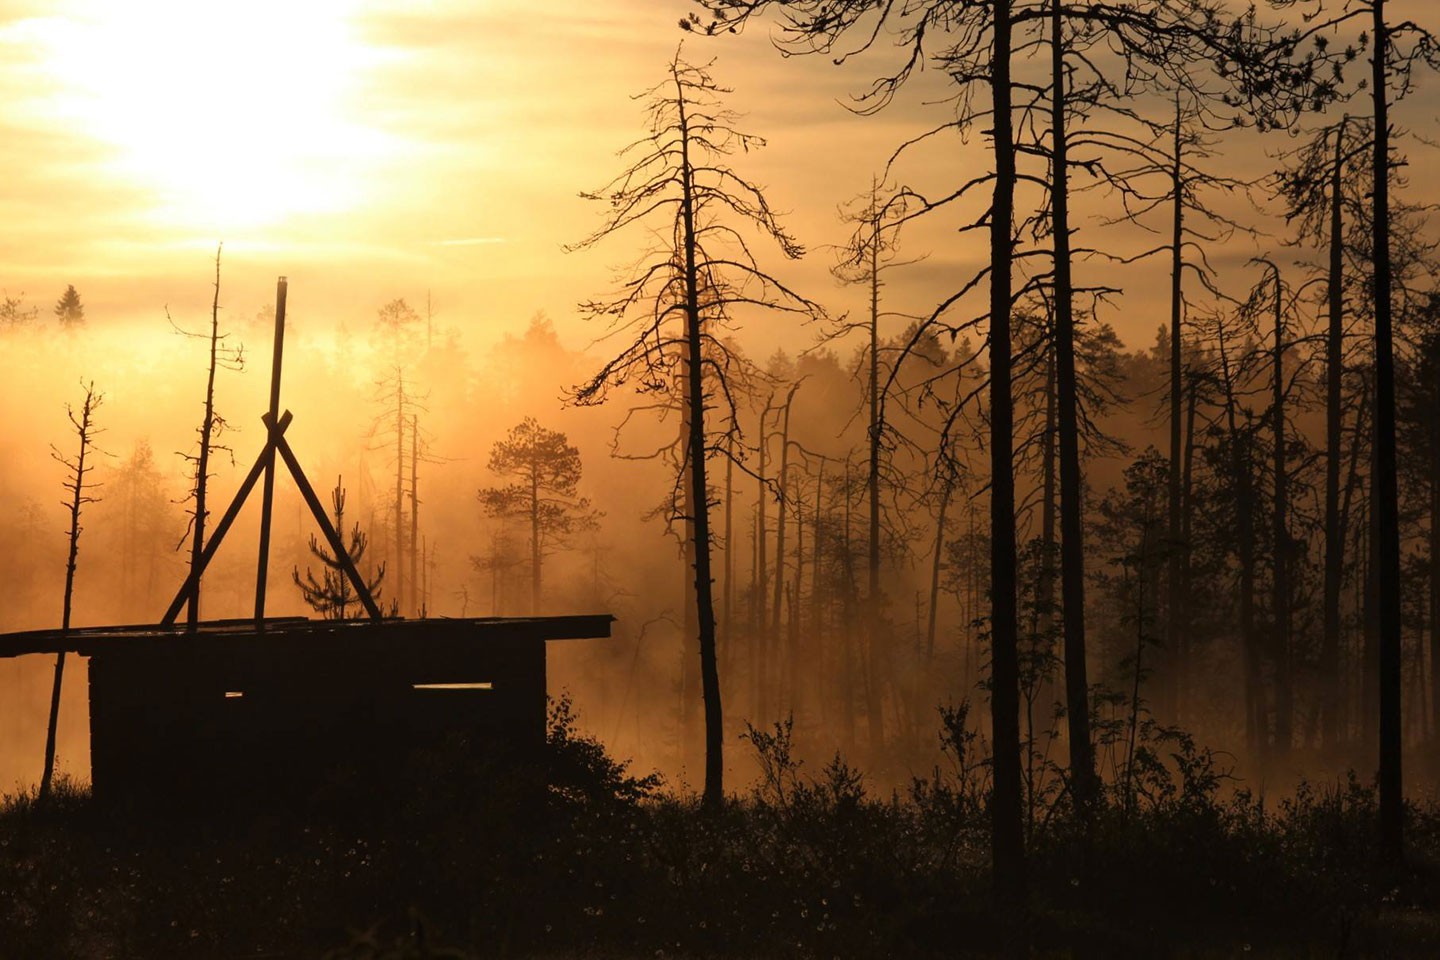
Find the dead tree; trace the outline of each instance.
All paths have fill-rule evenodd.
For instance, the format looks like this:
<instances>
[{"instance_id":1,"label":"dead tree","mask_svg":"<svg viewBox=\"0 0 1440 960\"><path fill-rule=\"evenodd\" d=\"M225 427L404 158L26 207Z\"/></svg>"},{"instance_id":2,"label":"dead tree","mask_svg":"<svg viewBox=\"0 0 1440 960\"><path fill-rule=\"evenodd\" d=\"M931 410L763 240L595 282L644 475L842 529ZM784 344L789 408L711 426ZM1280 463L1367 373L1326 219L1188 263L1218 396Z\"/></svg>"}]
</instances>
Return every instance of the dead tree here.
<instances>
[{"instance_id":1,"label":"dead tree","mask_svg":"<svg viewBox=\"0 0 1440 960\"><path fill-rule=\"evenodd\" d=\"M51 456L67 470L66 490L69 496L67 506L70 519L61 630L62 637L68 634L71 622L74 580L77 565L79 538L82 531L80 520L83 506L99 500L88 492L97 486L86 479L94 467L87 461L93 449L94 438L100 431L95 425L94 414L103 401L103 394L96 393L93 382L83 384L85 394L78 417L73 407L67 404L67 416L78 438L78 452L74 460L65 457L52 446ZM39 790L39 800L43 803L50 794L53 776L59 711L66 655L63 649L57 654L48 719L44 764Z\"/></svg>"},{"instance_id":2,"label":"dead tree","mask_svg":"<svg viewBox=\"0 0 1440 960\"><path fill-rule=\"evenodd\" d=\"M625 342L593 378L574 392L576 403L599 403L613 387L635 381L642 390L663 391L683 359L686 384L684 400L690 431L685 453L693 511L694 566L702 695L705 707L706 747L704 802L713 811L723 800L721 692L716 657L707 458L726 449L707 426L706 410L717 406L732 430L736 417L727 379L732 354L710 327L737 303L815 316L819 308L761 269L737 227L751 228L775 242L785 257L799 257L804 250L784 231L761 191L728 165L727 155L764 144L761 139L735 129L735 115L720 104L727 90L714 82L706 68L686 64L676 53L665 81L648 91L650 133L626 149L627 168L601 190L584 196L609 205L603 226L576 246L583 249L631 226L648 226L664 240L648 249L616 298L582 305L588 316L608 320Z\"/></svg>"},{"instance_id":3,"label":"dead tree","mask_svg":"<svg viewBox=\"0 0 1440 960\"><path fill-rule=\"evenodd\" d=\"M198 430L198 451L194 454L180 454L193 467L191 497L193 503L189 535L191 540L190 569L198 568L205 544L206 524L208 517L208 482L211 476L211 455L227 449L216 444L216 439L227 427L226 421L215 409L215 387L217 370L241 371L244 367L243 346L230 347L226 342L230 334L220 334L218 322L222 245L216 247L211 323L208 334L191 333L171 324L182 336L205 339L208 344L208 366L202 420ZM193 633L197 628L199 618L200 592L198 584L187 606L187 629Z\"/></svg>"}]
</instances>

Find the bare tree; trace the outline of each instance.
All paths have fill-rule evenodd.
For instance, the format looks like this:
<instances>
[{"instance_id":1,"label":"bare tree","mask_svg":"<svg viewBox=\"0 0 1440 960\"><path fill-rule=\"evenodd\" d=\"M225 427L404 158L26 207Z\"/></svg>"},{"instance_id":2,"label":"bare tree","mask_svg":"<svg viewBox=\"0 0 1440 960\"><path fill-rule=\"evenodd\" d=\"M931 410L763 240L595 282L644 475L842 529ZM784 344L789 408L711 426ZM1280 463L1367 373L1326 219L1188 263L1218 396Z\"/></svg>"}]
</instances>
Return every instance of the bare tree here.
<instances>
[{"instance_id":1,"label":"bare tree","mask_svg":"<svg viewBox=\"0 0 1440 960\"><path fill-rule=\"evenodd\" d=\"M603 226L574 247L581 250L629 227L645 228L665 238L644 252L616 298L582 305L589 317L607 319L624 344L608 363L573 395L577 403L600 403L614 386L635 381L641 390L663 391L678 367L685 375L684 407L690 430L685 454L690 494L701 682L705 711L706 747L704 803L713 810L723 801L721 692L716 657L707 458L726 449L707 427L706 410L719 403L726 433L735 429L735 409L726 378L733 356L711 328L736 304L814 315L818 308L760 268L742 228L775 241L783 255L794 259L804 252L780 224L761 191L729 166L726 156L764 144L761 139L735 129L736 116L720 104L727 89L716 84L706 68L685 63L677 53L669 65L667 79L647 92L650 133L625 149L626 168L601 190L583 195L609 205Z\"/></svg>"},{"instance_id":2,"label":"bare tree","mask_svg":"<svg viewBox=\"0 0 1440 960\"><path fill-rule=\"evenodd\" d=\"M198 430L198 449L195 454L180 454L192 466L191 519L189 534L191 539L190 566L192 570L198 568L205 543L205 529L208 516L207 496L212 453L226 448L218 447L215 442L226 426L226 421L215 409L215 386L217 370L222 369L237 371L244 369L243 346L231 347L225 342L230 335L219 333L219 305L222 244L217 246L211 323L209 334L191 333L171 324L182 336L205 339L208 344L208 367L202 420ZM187 630L197 630L200 600L200 581L198 581L187 607Z\"/></svg>"},{"instance_id":3,"label":"bare tree","mask_svg":"<svg viewBox=\"0 0 1440 960\"><path fill-rule=\"evenodd\" d=\"M95 467L86 461L93 448L94 438L100 431L95 425L94 414L103 401L103 394L96 393L93 382L83 384L85 395L78 415L72 406L66 405L67 416L78 438L78 453L74 459L66 458L52 446L51 457L64 466L68 474L65 488L69 496L67 506L70 518L61 631L62 638L68 635L71 621L74 581L77 564L79 538L82 531L80 519L83 506L99 500L88 492L97 486L87 481L87 476ZM57 655L48 720L44 763L38 797L43 802L50 794L53 775L59 710L66 654L63 648Z\"/></svg>"}]
</instances>

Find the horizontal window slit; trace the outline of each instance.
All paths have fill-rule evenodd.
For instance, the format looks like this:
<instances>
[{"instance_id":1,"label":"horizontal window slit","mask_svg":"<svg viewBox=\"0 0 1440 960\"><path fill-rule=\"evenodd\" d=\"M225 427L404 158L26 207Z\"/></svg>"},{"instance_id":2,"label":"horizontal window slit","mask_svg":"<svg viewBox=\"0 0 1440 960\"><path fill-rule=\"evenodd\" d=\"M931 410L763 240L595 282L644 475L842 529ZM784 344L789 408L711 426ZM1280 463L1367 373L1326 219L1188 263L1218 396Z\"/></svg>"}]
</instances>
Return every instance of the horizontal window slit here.
<instances>
[{"instance_id":1,"label":"horizontal window slit","mask_svg":"<svg viewBox=\"0 0 1440 960\"><path fill-rule=\"evenodd\" d=\"M226 691L223 696L227 699L238 699L244 697L244 691Z\"/></svg>"},{"instance_id":2,"label":"horizontal window slit","mask_svg":"<svg viewBox=\"0 0 1440 960\"><path fill-rule=\"evenodd\" d=\"M453 683L416 683L412 685L413 689L419 691L473 690L493 690L493 682L481 682Z\"/></svg>"}]
</instances>

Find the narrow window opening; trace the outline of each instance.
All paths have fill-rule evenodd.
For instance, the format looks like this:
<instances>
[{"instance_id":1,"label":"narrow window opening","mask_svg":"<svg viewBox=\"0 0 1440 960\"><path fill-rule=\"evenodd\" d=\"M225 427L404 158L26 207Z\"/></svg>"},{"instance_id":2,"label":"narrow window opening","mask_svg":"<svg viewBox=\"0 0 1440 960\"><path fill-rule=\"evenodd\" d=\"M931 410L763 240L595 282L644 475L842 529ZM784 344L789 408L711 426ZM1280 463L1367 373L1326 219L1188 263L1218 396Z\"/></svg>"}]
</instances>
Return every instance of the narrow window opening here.
<instances>
[{"instance_id":1,"label":"narrow window opening","mask_svg":"<svg viewBox=\"0 0 1440 960\"><path fill-rule=\"evenodd\" d=\"M244 697L244 691L226 691L224 694L225 699L239 699Z\"/></svg>"},{"instance_id":2,"label":"narrow window opening","mask_svg":"<svg viewBox=\"0 0 1440 960\"><path fill-rule=\"evenodd\" d=\"M413 689L419 691L482 690L493 690L493 682L453 682L451 683L416 683L412 685Z\"/></svg>"}]
</instances>

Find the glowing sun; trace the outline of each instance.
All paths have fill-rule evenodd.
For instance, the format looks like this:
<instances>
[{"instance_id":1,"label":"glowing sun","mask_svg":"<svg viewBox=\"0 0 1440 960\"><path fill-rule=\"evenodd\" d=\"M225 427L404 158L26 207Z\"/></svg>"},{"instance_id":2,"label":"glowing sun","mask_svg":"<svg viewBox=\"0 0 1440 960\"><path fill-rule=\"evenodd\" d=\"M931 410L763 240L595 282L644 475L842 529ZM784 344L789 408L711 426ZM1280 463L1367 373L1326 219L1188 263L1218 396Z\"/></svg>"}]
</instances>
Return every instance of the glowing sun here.
<instances>
[{"instance_id":1,"label":"glowing sun","mask_svg":"<svg viewBox=\"0 0 1440 960\"><path fill-rule=\"evenodd\" d=\"M354 0L247 0L242 4L208 0L147 0L131 3L91 0L70 16L47 19L38 34L53 95L49 106L71 133L94 139L108 150L110 172L120 185L146 194L153 217L166 225L221 234L270 224L297 215L329 211L364 202L363 170L384 147L384 136L365 122L362 99L366 74L382 56L359 40L353 24Z\"/></svg>"}]
</instances>

